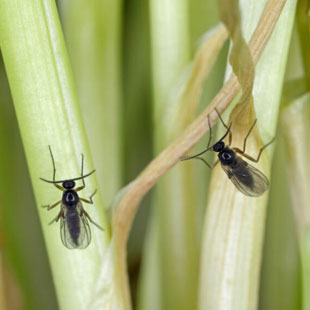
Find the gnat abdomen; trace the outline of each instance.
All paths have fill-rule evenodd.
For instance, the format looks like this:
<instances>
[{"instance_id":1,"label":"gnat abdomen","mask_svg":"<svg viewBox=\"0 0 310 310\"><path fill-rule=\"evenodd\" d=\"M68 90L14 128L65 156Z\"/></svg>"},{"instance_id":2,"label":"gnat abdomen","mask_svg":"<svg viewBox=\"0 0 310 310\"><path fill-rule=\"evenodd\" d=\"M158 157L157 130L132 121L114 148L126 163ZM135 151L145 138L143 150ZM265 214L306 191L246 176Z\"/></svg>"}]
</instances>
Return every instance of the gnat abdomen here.
<instances>
[{"instance_id":1,"label":"gnat abdomen","mask_svg":"<svg viewBox=\"0 0 310 310\"><path fill-rule=\"evenodd\" d=\"M238 180L238 182L242 184L247 187L247 188L252 189L255 187L255 181L248 164L246 162L239 158L237 158L235 164L231 166L231 176L229 176L229 178L234 177Z\"/></svg>"},{"instance_id":2,"label":"gnat abdomen","mask_svg":"<svg viewBox=\"0 0 310 310\"><path fill-rule=\"evenodd\" d=\"M250 188L253 188L254 186L254 181L253 177L249 171L245 169L237 169L242 171L238 171L238 180L243 184Z\"/></svg>"},{"instance_id":3,"label":"gnat abdomen","mask_svg":"<svg viewBox=\"0 0 310 310\"><path fill-rule=\"evenodd\" d=\"M71 237L71 238L76 245L78 245L78 241L80 234L81 231L80 226L80 220L78 212L75 210L73 211L67 211L66 218L67 225L69 233Z\"/></svg>"}]
</instances>

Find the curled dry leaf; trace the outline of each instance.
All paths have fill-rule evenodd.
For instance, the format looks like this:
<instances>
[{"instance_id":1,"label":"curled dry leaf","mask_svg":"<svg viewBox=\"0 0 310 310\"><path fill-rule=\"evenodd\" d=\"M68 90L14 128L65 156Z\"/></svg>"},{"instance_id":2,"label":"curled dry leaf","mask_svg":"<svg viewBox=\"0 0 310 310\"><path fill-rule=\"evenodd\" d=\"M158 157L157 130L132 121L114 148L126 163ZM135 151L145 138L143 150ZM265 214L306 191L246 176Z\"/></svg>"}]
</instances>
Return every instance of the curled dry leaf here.
<instances>
[{"instance_id":1,"label":"curled dry leaf","mask_svg":"<svg viewBox=\"0 0 310 310\"><path fill-rule=\"evenodd\" d=\"M240 91L240 85L236 76L233 73L221 90L212 101L202 114L185 130L181 136L174 141L164 150L141 172L139 176L126 187L122 192L120 197L114 207L114 212L112 226L114 243L115 272L119 281L119 288L121 291L124 309L130 309L130 295L128 285L126 262L126 245L130 228L139 203L143 197L159 179L164 174L179 161L179 159L191 149L208 130L207 121L207 115L210 115L211 127L216 123L218 116L214 111L215 106L221 114ZM283 7L286 2L285 0L272 0L267 3L249 45L254 64L257 63L273 31L275 25L281 13Z\"/></svg>"},{"instance_id":2,"label":"curled dry leaf","mask_svg":"<svg viewBox=\"0 0 310 310\"><path fill-rule=\"evenodd\" d=\"M255 308L257 292L259 263L264 213L265 208L261 205L266 202L266 195L257 199L249 198L234 187L232 183L233 177L229 180L219 164L212 172L207 210L204 224L200 271L199 303L199 309L230 309L233 304L236 309ZM242 34L241 27L241 19L237 1L221 0L220 5L221 17L227 28L233 44L229 60L242 88L242 95L230 116L232 139L232 146L242 148L244 139L255 119L255 112L252 92L254 81L254 65L250 50ZM257 153L261 145L260 137L256 126L255 126L248 141L246 152L253 151L253 156Z\"/></svg>"}]
</instances>

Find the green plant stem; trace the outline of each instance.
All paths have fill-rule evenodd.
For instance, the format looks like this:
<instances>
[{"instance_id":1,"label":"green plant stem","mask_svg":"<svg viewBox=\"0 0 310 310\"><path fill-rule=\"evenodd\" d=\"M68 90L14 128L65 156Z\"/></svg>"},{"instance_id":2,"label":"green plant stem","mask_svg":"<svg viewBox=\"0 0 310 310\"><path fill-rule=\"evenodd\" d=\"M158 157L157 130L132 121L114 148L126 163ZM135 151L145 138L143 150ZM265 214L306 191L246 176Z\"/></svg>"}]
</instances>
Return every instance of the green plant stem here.
<instances>
[{"instance_id":1,"label":"green plant stem","mask_svg":"<svg viewBox=\"0 0 310 310\"><path fill-rule=\"evenodd\" d=\"M202 259L199 305L199 309L239 309L253 309L257 308L260 260L262 252L262 245L267 195L255 199L246 197L235 190L231 182L219 167L212 171L212 176L209 200L204 229L204 239ZM287 1L272 35L255 69L255 82L253 92L256 113L260 135L265 143L274 136L277 121L281 92L286 60L293 22L296 1ZM250 38L265 4L265 1L242 2L242 27L246 41ZM258 167L268 175L271 163L262 158ZM278 5L283 5L284 1L268 1L266 7L273 12ZM247 153L257 152L257 146L247 144ZM239 133L235 132L233 136L233 145L239 145L235 138ZM246 133L243 136L242 143Z\"/></svg>"},{"instance_id":2,"label":"green plant stem","mask_svg":"<svg viewBox=\"0 0 310 310\"><path fill-rule=\"evenodd\" d=\"M210 114L210 127L214 126L219 117L214 111L216 106L221 114L236 96L240 90L240 86L235 75L232 74L221 90L214 98L211 103L187 129L164 150L141 172L139 176L121 191L114 203L113 210L115 210L112 223L115 240L115 254L119 279L122 283L122 287L126 289L128 284L127 280L126 251L126 244L131 226L139 204L144 196L167 171L180 161L180 157L184 156L198 141L210 129L206 125L206 119ZM267 3L267 7L263 13L251 40L250 47L254 62L256 64L268 42L285 4L285 0L273 0ZM128 292L123 299L128 299Z\"/></svg>"},{"instance_id":3,"label":"green plant stem","mask_svg":"<svg viewBox=\"0 0 310 310\"><path fill-rule=\"evenodd\" d=\"M195 229L195 211L189 207L193 201L192 166L177 166L159 183L156 194L154 216L152 225L159 225L160 229L157 229L159 241L158 261L160 276L160 294L161 306L165 309L188 309L195 308L197 279L197 243ZM189 60L189 47L187 5L187 0L170 2L154 0L150 2L151 30L151 49L153 74L154 108L153 112L155 128L154 140L156 153L162 150L172 139L171 133L175 129L171 127L170 111L174 98L171 91Z\"/></svg>"},{"instance_id":4,"label":"green plant stem","mask_svg":"<svg viewBox=\"0 0 310 310\"><path fill-rule=\"evenodd\" d=\"M152 104L150 86L151 86L150 67L150 57L149 12L148 1L144 1L142 5L141 0L132 0L124 5L123 20L123 52L124 56L123 61L123 84L124 82L123 95L124 100L123 107L123 127L125 135L123 152L124 156L124 167L125 183L131 181L147 164L151 160L153 155L152 148L153 144L152 137L153 132L152 127ZM141 249L145 239L145 232L148 226L148 218L151 200L151 195L143 201L143 206L135 219L135 225L133 225L128 243L128 256L129 272L136 269L132 267L137 265L138 261L137 259L141 254Z\"/></svg>"},{"instance_id":5,"label":"green plant stem","mask_svg":"<svg viewBox=\"0 0 310 310\"><path fill-rule=\"evenodd\" d=\"M52 167L51 160L48 150L48 144L52 147L57 167L57 178L61 179L75 177L80 174L81 152L85 155L85 172L91 171L92 165L88 145L78 106L68 59L55 4L53 1L34 0L28 1L26 6L24 0L5 0L0 2L0 43L25 151L33 187L38 206L53 203L61 198L61 193L52 186L42 182L39 177L52 178ZM90 246L84 251L70 251L61 244L59 233L59 224L47 225L57 214L57 209L49 212L39 207L39 213L45 238L60 308L65 309L86 309L91 301L92 295L92 287L96 279L102 258L109 240L109 230L105 217L103 206L99 194L94 198L95 206L85 207L94 220L104 227L104 233L91 226L93 240ZM86 180L87 188L80 193L87 198L97 186L94 175Z\"/></svg>"},{"instance_id":6,"label":"green plant stem","mask_svg":"<svg viewBox=\"0 0 310 310\"><path fill-rule=\"evenodd\" d=\"M76 83L78 95L92 155L97 173L98 181L105 207L109 207L114 196L121 186L122 169L121 144L122 139L121 132L121 94L122 90L120 73L121 53L120 35L121 31L121 0L94 1L70 0L60 2L61 14L65 37Z\"/></svg>"},{"instance_id":7,"label":"green plant stem","mask_svg":"<svg viewBox=\"0 0 310 310\"><path fill-rule=\"evenodd\" d=\"M272 177L270 192L266 216L266 224L261 272L261 277L259 293L259 310L271 310L278 309L285 310L300 309L300 278L298 244L296 229L291 202L286 168L287 164L286 152L284 146L284 140L279 138L275 147L275 151L271 173ZM281 137L283 133L279 132L276 136Z\"/></svg>"},{"instance_id":8,"label":"green plant stem","mask_svg":"<svg viewBox=\"0 0 310 310\"><path fill-rule=\"evenodd\" d=\"M39 309L52 310L57 307L55 292L51 275L44 241L32 189L16 117L7 79L6 77L3 63L1 58L0 73L0 150L0 233L3 244L4 242L3 252L6 263L12 267L23 295L23 304L26 309ZM36 272L33 272L33 266L36 266ZM46 300L50 301L46 306ZM18 296L15 301L18 302ZM41 290L40 294L37 293Z\"/></svg>"},{"instance_id":9,"label":"green plant stem","mask_svg":"<svg viewBox=\"0 0 310 310\"><path fill-rule=\"evenodd\" d=\"M160 186L160 205L167 204L163 212L172 209L179 210L181 214L167 214L167 223L161 225L157 232L150 230L146 244L153 246L147 246L143 272L147 273L147 266L154 264L150 269L152 281L146 281L147 277L143 277L141 288L145 293L140 295L144 305L140 302L141 309L152 307L156 309L159 305L154 302L150 305L145 297L150 287L155 287L154 282L161 288L160 281L164 282L169 287L175 287L173 291L166 289L172 301L167 307L181 307L188 308L195 307L196 299L198 245L195 235L199 229L194 215L198 217L197 206L197 195L203 202L205 197L206 179L207 171L200 169L201 174L193 179L195 164L191 161L179 166L170 173ZM176 135L191 122L196 112L202 92L204 82L214 63L220 49L227 38L227 32L223 25L220 25L204 36L187 73L187 77L184 81L179 96L173 98L175 102L172 107L166 107L170 118L170 125L166 126L166 134L161 138L168 141ZM159 266L159 262L156 266L154 258L161 249L175 258L170 261L166 258L161 261L162 268L170 270L163 272L154 272ZM184 234L184 241L180 249L176 244L173 249L169 244L174 244L178 238L175 232L181 230ZM187 296L183 298L182 306L178 305L178 300L172 296L178 296L182 290L186 291ZM175 259L184 262L180 271L177 267L172 266ZM160 219L153 217L152 230L156 226ZM169 237L161 236L161 230L167 229ZM198 182L202 188L199 196L196 185L193 189L193 184L197 185ZM180 227L171 225L175 220L179 223ZM158 302L160 298L153 294L153 298ZM156 294L160 294L160 289L155 289ZM183 282L187 284L187 288L183 287ZM166 283L170 281L170 286ZM179 215L182 219L180 222Z\"/></svg>"},{"instance_id":10,"label":"green plant stem","mask_svg":"<svg viewBox=\"0 0 310 310\"><path fill-rule=\"evenodd\" d=\"M308 93L294 100L282 110L281 117L281 122L283 134L285 138L287 158L287 166L290 184L290 191L292 204L295 216L296 226L298 234L301 260L301 266L303 286L302 291L303 309L310 309L309 288L310 282L309 269L309 251L310 245L309 238L310 217L309 206L310 192L309 194L310 174L310 168L308 164L309 159L308 156L310 148L309 146L310 136L310 126L309 115L310 111L309 102L310 95Z\"/></svg>"}]
</instances>

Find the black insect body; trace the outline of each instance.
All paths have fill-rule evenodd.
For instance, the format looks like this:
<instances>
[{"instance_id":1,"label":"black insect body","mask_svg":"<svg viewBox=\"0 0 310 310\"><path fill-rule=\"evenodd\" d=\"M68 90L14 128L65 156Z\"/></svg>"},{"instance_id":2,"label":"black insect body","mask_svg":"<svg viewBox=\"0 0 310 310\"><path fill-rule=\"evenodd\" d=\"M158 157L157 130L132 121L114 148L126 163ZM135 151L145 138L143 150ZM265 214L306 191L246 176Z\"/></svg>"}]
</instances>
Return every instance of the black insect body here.
<instances>
[{"instance_id":1,"label":"black insect body","mask_svg":"<svg viewBox=\"0 0 310 310\"><path fill-rule=\"evenodd\" d=\"M60 231L62 243L69 249L84 249L91 243L91 233L88 220L100 229L103 230L100 226L93 221L83 207L82 202L93 204L92 197L95 195L96 191L90 196L88 200L80 197L77 192L85 188L85 183L84 179L95 172L94 170L83 176L83 167L84 157L82 153L81 177L79 177L67 180L55 181L56 168L51 148L49 147L53 165L53 181L51 181L41 178L40 179L46 182L54 184L54 186L63 192L62 199L52 205L43 206L49 210L61 204L61 209L57 216L50 224L56 221L60 220ZM75 188L77 179L82 181L82 186ZM62 186L58 184L62 182Z\"/></svg>"},{"instance_id":2,"label":"black insect body","mask_svg":"<svg viewBox=\"0 0 310 310\"><path fill-rule=\"evenodd\" d=\"M245 153L247 139L249 136L257 121L255 120L245 138L242 150L238 148L231 148L232 136L230 129L232 124L228 127L223 121L217 110L216 111L222 123L227 130L223 137L213 145L209 147L212 135L209 116L208 118L210 133L208 147L203 151L193 156L183 158L180 160L186 160L196 158L201 160L210 168L212 168L220 162L223 169L229 178L239 191L248 196L255 197L262 195L269 187L269 182L266 176L260 171L245 161L239 156L242 156L254 162L258 162L263 150L274 141L274 139L261 148L256 159ZM209 151L213 151L218 153L218 158L212 166L208 164L206 160L199 156ZM223 141L228 134L229 142L227 147Z\"/></svg>"}]
</instances>

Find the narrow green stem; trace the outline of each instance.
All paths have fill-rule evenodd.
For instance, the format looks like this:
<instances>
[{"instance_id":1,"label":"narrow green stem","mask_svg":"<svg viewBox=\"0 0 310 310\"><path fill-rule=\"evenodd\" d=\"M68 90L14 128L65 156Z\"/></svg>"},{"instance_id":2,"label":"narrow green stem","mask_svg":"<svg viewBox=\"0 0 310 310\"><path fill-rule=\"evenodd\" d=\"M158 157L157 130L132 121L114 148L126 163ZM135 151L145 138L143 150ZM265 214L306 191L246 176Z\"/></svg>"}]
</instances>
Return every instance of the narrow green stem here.
<instances>
[{"instance_id":1,"label":"narrow green stem","mask_svg":"<svg viewBox=\"0 0 310 310\"><path fill-rule=\"evenodd\" d=\"M191 182L193 175L192 167L184 165L175 168L161 181L157 190L155 201L156 207L152 225L159 225L160 229L152 231L159 233L159 248L158 265L160 276L159 299L163 302L161 306L167 309L195 309L197 281L197 244L195 226L195 212L189 207L193 201L193 182ZM154 138L156 154L160 151L174 138L171 133L176 131L173 127L170 112L175 100L172 90L189 60L189 36L187 8L188 4L186 0L180 1L164 1L152 0L150 4L151 28L151 44L153 76L154 102L154 121L155 127ZM153 300L149 300L150 305Z\"/></svg>"},{"instance_id":2,"label":"narrow green stem","mask_svg":"<svg viewBox=\"0 0 310 310\"><path fill-rule=\"evenodd\" d=\"M310 131L309 112L310 114L309 99L310 95L308 93L291 102L282 110L281 117L282 130L286 145L287 163L286 165L289 177L291 198L293 209L295 216L296 226L299 238L299 243L302 269L303 291L303 301L304 309L310 309L309 288L310 282L309 265L310 243L310 232L309 228L310 220L309 203L310 195L309 191L310 177L310 169L308 164L309 160L308 156L310 148L309 145Z\"/></svg>"},{"instance_id":3,"label":"narrow green stem","mask_svg":"<svg viewBox=\"0 0 310 310\"><path fill-rule=\"evenodd\" d=\"M56 8L54 1L46 0L35 0L27 1L27 6L23 0L5 0L0 2L0 43L16 111L34 191L38 206L54 203L61 198L61 193L51 185L42 182L39 177L52 178L52 165L47 145L51 145L54 154L57 170L57 178L61 179L79 176L80 172L81 152L85 155L84 172L89 172L93 168L87 141L78 106L69 63ZM109 240L109 230L99 193L94 198L95 206L85 206L91 217L105 229L104 233L93 226L91 228L93 240L90 246L84 251L75 250L71 252L61 244L59 233L59 223L54 223L51 227L47 224L58 214L56 209L49 212L39 207L39 213L43 229L60 307L64 309L83 309L87 308L92 298L92 288L96 280L102 259ZM86 180L86 189L81 193L81 197L88 197L97 186L95 174Z\"/></svg>"}]
</instances>

